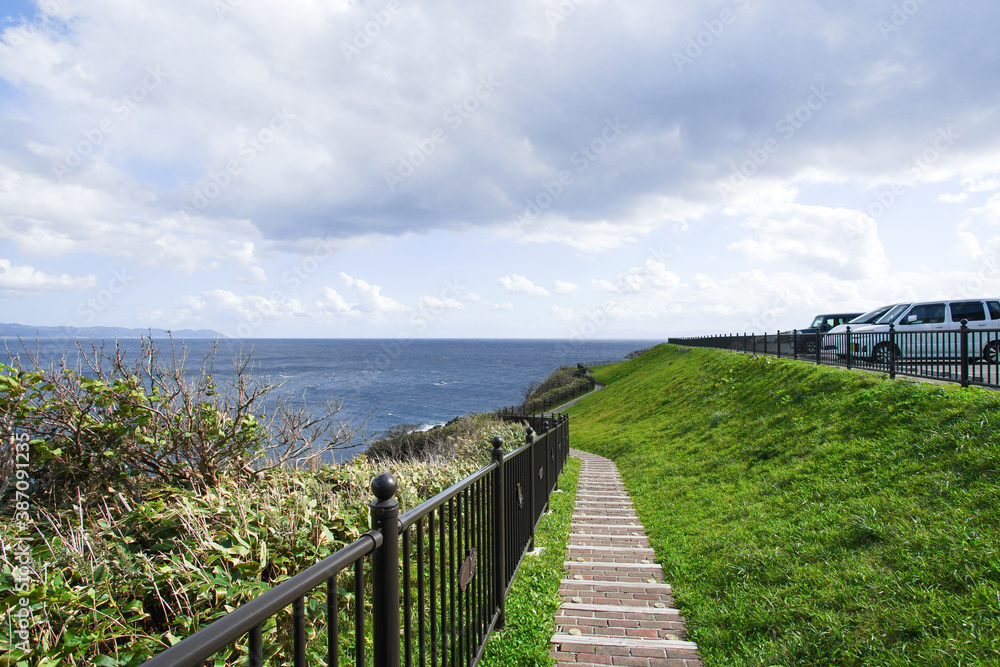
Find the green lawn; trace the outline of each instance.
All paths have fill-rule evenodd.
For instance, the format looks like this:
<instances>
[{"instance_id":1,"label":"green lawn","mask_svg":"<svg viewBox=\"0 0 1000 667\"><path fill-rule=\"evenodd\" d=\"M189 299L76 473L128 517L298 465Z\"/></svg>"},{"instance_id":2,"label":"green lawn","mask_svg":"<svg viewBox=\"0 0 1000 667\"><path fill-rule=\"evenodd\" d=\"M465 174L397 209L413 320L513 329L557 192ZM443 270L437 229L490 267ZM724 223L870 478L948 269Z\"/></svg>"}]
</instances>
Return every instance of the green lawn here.
<instances>
[{"instance_id":1,"label":"green lawn","mask_svg":"<svg viewBox=\"0 0 1000 667\"><path fill-rule=\"evenodd\" d=\"M664 344L636 359L598 369L594 375L608 387L571 409L572 446L606 456L616 461L706 665L999 665L1000 657L1000 395L984 390L889 380L877 375L715 350L687 350Z\"/></svg>"}]
</instances>

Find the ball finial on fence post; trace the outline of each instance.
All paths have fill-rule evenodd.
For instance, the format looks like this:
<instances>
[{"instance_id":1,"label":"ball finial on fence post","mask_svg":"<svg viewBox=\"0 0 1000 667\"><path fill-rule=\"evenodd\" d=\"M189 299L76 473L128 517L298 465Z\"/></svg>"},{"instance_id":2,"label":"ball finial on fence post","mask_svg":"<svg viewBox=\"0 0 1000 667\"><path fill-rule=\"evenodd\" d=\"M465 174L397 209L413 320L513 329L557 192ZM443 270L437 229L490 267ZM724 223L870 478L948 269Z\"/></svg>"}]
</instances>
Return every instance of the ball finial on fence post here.
<instances>
[{"instance_id":1,"label":"ball finial on fence post","mask_svg":"<svg viewBox=\"0 0 1000 667\"><path fill-rule=\"evenodd\" d=\"M397 481L391 473L383 472L373 479L370 486L372 492L380 501L384 501L393 497L397 491L398 485Z\"/></svg>"}]
</instances>

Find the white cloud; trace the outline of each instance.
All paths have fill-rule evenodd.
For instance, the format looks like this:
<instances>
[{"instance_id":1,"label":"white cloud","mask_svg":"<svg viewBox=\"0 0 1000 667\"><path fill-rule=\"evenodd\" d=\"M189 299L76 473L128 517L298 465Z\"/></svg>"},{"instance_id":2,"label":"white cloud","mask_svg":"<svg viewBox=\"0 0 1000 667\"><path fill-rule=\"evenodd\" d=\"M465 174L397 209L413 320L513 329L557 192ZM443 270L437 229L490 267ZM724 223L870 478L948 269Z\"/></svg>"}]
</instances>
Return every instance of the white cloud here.
<instances>
[{"instance_id":1,"label":"white cloud","mask_svg":"<svg viewBox=\"0 0 1000 667\"><path fill-rule=\"evenodd\" d=\"M355 316L361 314L350 304L333 288L327 286L323 288L323 298L317 304L321 311L326 313Z\"/></svg>"},{"instance_id":2,"label":"white cloud","mask_svg":"<svg viewBox=\"0 0 1000 667\"><path fill-rule=\"evenodd\" d=\"M578 291L579 285L569 282L556 279L554 282L555 286L553 291L557 294L572 294Z\"/></svg>"},{"instance_id":3,"label":"white cloud","mask_svg":"<svg viewBox=\"0 0 1000 667\"><path fill-rule=\"evenodd\" d=\"M542 287L536 285L526 277L516 274L502 277L498 281L508 292L531 296L550 296L549 291Z\"/></svg>"},{"instance_id":4,"label":"white cloud","mask_svg":"<svg viewBox=\"0 0 1000 667\"><path fill-rule=\"evenodd\" d=\"M353 291L357 297L358 303L354 306L363 313L372 314L380 314L398 312L409 310L408 307L391 298L381 294L382 287L353 277L341 272L340 276L349 289Z\"/></svg>"},{"instance_id":5,"label":"white cloud","mask_svg":"<svg viewBox=\"0 0 1000 667\"><path fill-rule=\"evenodd\" d=\"M604 279L592 279L592 285L599 290L621 294L638 294L653 291L674 291L682 286L679 276L667 269L665 263L650 258L641 266L633 267L612 281Z\"/></svg>"},{"instance_id":6,"label":"white cloud","mask_svg":"<svg viewBox=\"0 0 1000 667\"><path fill-rule=\"evenodd\" d=\"M884 274L889 266L878 233L877 222L863 213L847 209L795 204L785 204L754 212L744 225L754 237L730 243L726 248L739 253L754 262L773 263L791 263L847 278L865 278Z\"/></svg>"},{"instance_id":7,"label":"white cloud","mask_svg":"<svg viewBox=\"0 0 1000 667\"><path fill-rule=\"evenodd\" d=\"M94 287L97 282L97 278L90 274L76 277L65 274L54 275L43 272L29 266L15 266L9 259L0 259L0 293L15 296L27 296L52 291L65 291L82 290Z\"/></svg>"}]
</instances>

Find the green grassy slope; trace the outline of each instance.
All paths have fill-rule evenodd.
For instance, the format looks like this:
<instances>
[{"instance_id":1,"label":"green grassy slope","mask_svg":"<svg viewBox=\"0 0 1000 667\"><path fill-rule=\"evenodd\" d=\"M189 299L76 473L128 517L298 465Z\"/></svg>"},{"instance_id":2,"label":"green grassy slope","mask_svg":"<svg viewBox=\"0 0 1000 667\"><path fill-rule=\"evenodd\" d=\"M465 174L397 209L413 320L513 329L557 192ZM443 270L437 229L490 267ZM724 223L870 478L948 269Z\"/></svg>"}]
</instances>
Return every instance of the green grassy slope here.
<instances>
[{"instance_id":1,"label":"green grassy slope","mask_svg":"<svg viewBox=\"0 0 1000 667\"><path fill-rule=\"evenodd\" d=\"M598 369L594 375L609 387L571 409L572 446L612 458L617 463L707 665L998 665L1000 656L1000 395L983 390L888 380L876 375L714 350L689 350L663 345L634 360Z\"/></svg>"}]
</instances>

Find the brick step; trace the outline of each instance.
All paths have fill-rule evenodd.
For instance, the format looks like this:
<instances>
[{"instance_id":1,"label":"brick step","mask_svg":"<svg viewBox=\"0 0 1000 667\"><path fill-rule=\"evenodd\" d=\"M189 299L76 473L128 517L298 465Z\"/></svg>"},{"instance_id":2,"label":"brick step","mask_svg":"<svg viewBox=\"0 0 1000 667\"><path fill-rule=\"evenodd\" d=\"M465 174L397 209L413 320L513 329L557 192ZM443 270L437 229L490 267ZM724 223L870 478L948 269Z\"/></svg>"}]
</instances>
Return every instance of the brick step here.
<instances>
[{"instance_id":1,"label":"brick step","mask_svg":"<svg viewBox=\"0 0 1000 667\"><path fill-rule=\"evenodd\" d=\"M609 521L627 521L638 524L640 518L633 514L630 516L604 516L596 514L577 514L573 513L573 521L579 520L597 520L599 519Z\"/></svg>"},{"instance_id":2,"label":"brick step","mask_svg":"<svg viewBox=\"0 0 1000 667\"><path fill-rule=\"evenodd\" d=\"M599 656L612 656L612 665L669 665L668 660L698 660L697 645L690 641L631 638L605 637L582 635L556 634L551 639L554 649L551 655L559 662L586 663L588 655ZM646 662L637 661L633 658L645 658Z\"/></svg>"},{"instance_id":3,"label":"brick step","mask_svg":"<svg viewBox=\"0 0 1000 667\"><path fill-rule=\"evenodd\" d=\"M651 639L676 640L687 640L684 620L678 616L647 620L640 620L636 618L602 618L591 615L578 616L560 612L555 619L556 627L555 634L575 634L574 630L584 635L607 637L635 637Z\"/></svg>"}]
</instances>

